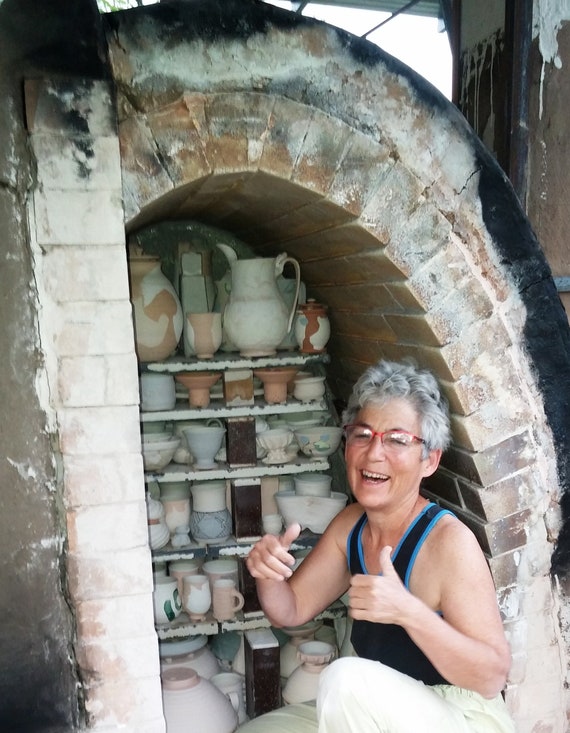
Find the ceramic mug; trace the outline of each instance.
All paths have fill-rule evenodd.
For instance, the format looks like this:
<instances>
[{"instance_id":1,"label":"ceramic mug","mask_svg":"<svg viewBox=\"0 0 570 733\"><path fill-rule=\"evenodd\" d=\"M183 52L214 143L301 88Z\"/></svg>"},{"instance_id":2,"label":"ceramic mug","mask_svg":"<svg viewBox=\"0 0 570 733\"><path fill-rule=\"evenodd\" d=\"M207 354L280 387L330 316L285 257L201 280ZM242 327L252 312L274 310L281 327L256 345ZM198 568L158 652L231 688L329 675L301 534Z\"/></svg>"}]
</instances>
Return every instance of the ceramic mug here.
<instances>
[{"instance_id":1,"label":"ceramic mug","mask_svg":"<svg viewBox=\"0 0 570 733\"><path fill-rule=\"evenodd\" d=\"M183 577L183 604L190 617L190 619L196 621L205 619L207 613L210 608L212 599L209 582L207 576L203 575L191 575Z\"/></svg>"},{"instance_id":2,"label":"ceramic mug","mask_svg":"<svg viewBox=\"0 0 570 733\"><path fill-rule=\"evenodd\" d=\"M234 581L230 578L219 578L213 582L213 594L212 601L214 618L220 622L233 619L236 612L242 609L244 604L244 597L237 589Z\"/></svg>"},{"instance_id":3,"label":"ceramic mug","mask_svg":"<svg viewBox=\"0 0 570 733\"><path fill-rule=\"evenodd\" d=\"M245 680L244 676L236 672L224 672L215 673L209 680L228 697L238 716L238 724L243 724L247 720L245 700Z\"/></svg>"},{"instance_id":4,"label":"ceramic mug","mask_svg":"<svg viewBox=\"0 0 570 733\"><path fill-rule=\"evenodd\" d=\"M153 599L155 619L157 623L162 624L169 623L179 616L182 610L182 605L176 579L168 576L155 577L154 584Z\"/></svg>"}]
</instances>

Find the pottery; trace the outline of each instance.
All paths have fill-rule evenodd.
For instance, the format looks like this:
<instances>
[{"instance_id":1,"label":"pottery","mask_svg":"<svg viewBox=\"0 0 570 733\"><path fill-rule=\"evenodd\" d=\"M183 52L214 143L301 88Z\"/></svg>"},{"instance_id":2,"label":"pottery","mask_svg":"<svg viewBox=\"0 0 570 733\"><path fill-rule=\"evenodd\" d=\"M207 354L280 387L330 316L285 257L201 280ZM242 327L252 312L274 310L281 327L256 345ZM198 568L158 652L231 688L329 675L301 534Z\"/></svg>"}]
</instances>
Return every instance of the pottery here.
<instances>
[{"instance_id":1,"label":"pottery","mask_svg":"<svg viewBox=\"0 0 570 733\"><path fill-rule=\"evenodd\" d=\"M180 596L182 599L183 591L183 578L189 575L201 574L202 562L199 558L189 558L188 559L184 559L172 561L169 563L168 570L169 575L177 581Z\"/></svg>"},{"instance_id":2,"label":"pottery","mask_svg":"<svg viewBox=\"0 0 570 733\"><path fill-rule=\"evenodd\" d=\"M236 711L238 718L238 722L240 725L247 720L245 692L245 679L244 675L231 671L233 672L221 672L215 675L211 678L211 682L227 696Z\"/></svg>"},{"instance_id":3,"label":"pottery","mask_svg":"<svg viewBox=\"0 0 570 733\"><path fill-rule=\"evenodd\" d=\"M295 455L298 451L295 445L293 453L294 434L287 428L271 428L255 436L257 444L267 452L267 456L262 460L267 463L284 463L291 460L291 454Z\"/></svg>"},{"instance_id":4,"label":"pottery","mask_svg":"<svg viewBox=\"0 0 570 733\"><path fill-rule=\"evenodd\" d=\"M192 511L190 521L190 531L195 540L201 544L212 542L225 542L232 532L232 518L226 504L226 485L224 480L213 480L213 481L194 483L191 488L192 500Z\"/></svg>"},{"instance_id":5,"label":"pottery","mask_svg":"<svg viewBox=\"0 0 570 733\"><path fill-rule=\"evenodd\" d=\"M286 403L287 399L287 386L290 381L294 379L298 369L294 367L270 367L266 368L254 369L254 373L263 383L264 397L266 404L279 404Z\"/></svg>"},{"instance_id":6,"label":"pottery","mask_svg":"<svg viewBox=\"0 0 570 733\"><path fill-rule=\"evenodd\" d=\"M221 667L217 659L208 646L208 637L204 635L197 635L187 638L178 640L159 640L159 651L161 672L176 666L194 669L203 679L210 679L221 671Z\"/></svg>"},{"instance_id":7,"label":"pottery","mask_svg":"<svg viewBox=\"0 0 570 733\"><path fill-rule=\"evenodd\" d=\"M144 471L160 471L170 463L175 453L181 442L180 438L174 436L165 441L145 442L142 443L142 451Z\"/></svg>"},{"instance_id":8,"label":"pottery","mask_svg":"<svg viewBox=\"0 0 570 733\"><path fill-rule=\"evenodd\" d=\"M250 357L272 355L276 353L277 347L291 330L300 288L300 268L297 261L283 253L274 258L256 258L239 260L234 250L226 244L216 244L229 261L231 272L231 288L223 315L223 326L228 338L237 348L243 356ZM289 312L277 285L276 278L281 275L287 262L291 263L295 269L296 277L296 288L292 307Z\"/></svg>"},{"instance_id":9,"label":"pottery","mask_svg":"<svg viewBox=\"0 0 570 733\"><path fill-rule=\"evenodd\" d=\"M294 435L301 451L306 455L316 460L320 458L329 456L337 450L342 440L343 431L341 427L335 426L314 426L295 430Z\"/></svg>"},{"instance_id":10,"label":"pottery","mask_svg":"<svg viewBox=\"0 0 570 733\"><path fill-rule=\"evenodd\" d=\"M223 579L230 579L238 588L239 578L238 560L227 558L218 558L220 559L209 560L204 563L203 567L203 571L208 577L212 591L216 580Z\"/></svg>"},{"instance_id":11,"label":"pottery","mask_svg":"<svg viewBox=\"0 0 570 733\"><path fill-rule=\"evenodd\" d=\"M199 359L212 359L214 355L218 350L222 342L222 313L207 312L205 313L187 313L184 322L184 350L186 357L195 354Z\"/></svg>"},{"instance_id":12,"label":"pottery","mask_svg":"<svg viewBox=\"0 0 570 733\"><path fill-rule=\"evenodd\" d=\"M211 605L212 597L210 587L207 576L202 574L184 576L183 581L183 586L182 605L192 621L203 621Z\"/></svg>"},{"instance_id":13,"label":"pottery","mask_svg":"<svg viewBox=\"0 0 570 733\"><path fill-rule=\"evenodd\" d=\"M306 496L329 497L331 494L331 486L332 478L330 475L321 473L302 473L294 476L295 493L299 496Z\"/></svg>"},{"instance_id":14,"label":"pottery","mask_svg":"<svg viewBox=\"0 0 570 733\"><path fill-rule=\"evenodd\" d=\"M218 467L214 457L221 447L226 432L225 428L213 425L199 425L195 424L184 428L183 432L188 445L189 450L194 459L194 466L198 469L210 469Z\"/></svg>"},{"instance_id":15,"label":"pottery","mask_svg":"<svg viewBox=\"0 0 570 733\"><path fill-rule=\"evenodd\" d=\"M298 306L294 329L295 337L300 352L313 354L322 353L326 351L325 347L330 337L330 324L327 312L327 307L319 303L312 299L308 299L307 303Z\"/></svg>"},{"instance_id":16,"label":"pottery","mask_svg":"<svg viewBox=\"0 0 570 733\"><path fill-rule=\"evenodd\" d=\"M168 733L206 733L233 733L238 725L237 714L227 696L210 681L198 675L196 671L183 667L173 667L162 672L162 696L164 716Z\"/></svg>"},{"instance_id":17,"label":"pottery","mask_svg":"<svg viewBox=\"0 0 570 733\"><path fill-rule=\"evenodd\" d=\"M346 505L348 498L347 494L332 491L330 497L297 496L294 492L280 491L275 494L275 498L279 511L283 518L286 527L296 521L300 524L302 529L309 529L316 534L322 534L330 522Z\"/></svg>"},{"instance_id":18,"label":"pottery","mask_svg":"<svg viewBox=\"0 0 570 733\"><path fill-rule=\"evenodd\" d=\"M148 495L146 496L147 512L147 518L149 539L149 543L151 550L156 550L165 546L169 541L170 537L170 533L166 524L164 509L161 502Z\"/></svg>"},{"instance_id":19,"label":"pottery","mask_svg":"<svg viewBox=\"0 0 570 733\"><path fill-rule=\"evenodd\" d=\"M291 430L302 430L308 427L314 427L323 425L331 418L328 412L321 410L319 411L311 411L288 413L285 418Z\"/></svg>"},{"instance_id":20,"label":"pottery","mask_svg":"<svg viewBox=\"0 0 570 733\"><path fill-rule=\"evenodd\" d=\"M298 652L300 644L315 639L315 632L318 627L318 623L311 626L307 625L307 628L300 627L290 634L288 630L282 628L282 631L290 637L286 643L280 648L280 674L283 679L288 679L295 669L302 664Z\"/></svg>"},{"instance_id":21,"label":"pottery","mask_svg":"<svg viewBox=\"0 0 570 733\"><path fill-rule=\"evenodd\" d=\"M177 528L188 526L190 519L190 489L188 483L184 481L182 482L164 483L160 485L160 500L164 508L166 524L169 530L171 535L176 534Z\"/></svg>"},{"instance_id":22,"label":"pottery","mask_svg":"<svg viewBox=\"0 0 570 733\"><path fill-rule=\"evenodd\" d=\"M336 651L334 646L326 642L313 640L300 643L298 650L299 659L301 663L290 675L283 689L283 700L288 704L309 702L316 699L320 673L334 659Z\"/></svg>"},{"instance_id":23,"label":"pottery","mask_svg":"<svg viewBox=\"0 0 570 733\"><path fill-rule=\"evenodd\" d=\"M294 387L293 394L295 398L302 402L309 402L319 400L324 396L326 389L324 376L313 376L309 377L296 378L294 381Z\"/></svg>"},{"instance_id":24,"label":"pottery","mask_svg":"<svg viewBox=\"0 0 570 733\"><path fill-rule=\"evenodd\" d=\"M223 578L218 578L213 581L212 604L214 618L219 622L230 620L234 618L237 611L241 610L244 605L244 596L237 590L235 582L233 578Z\"/></svg>"},{"instance_id":25,"label":"pottery","mask_svg":"<svg viewBox=\"0 0 570 733\"><path fill-rule=\"evenodd\" d=\"M190 407L207 407L210 403L211 398L210 394L210 390L213 385L221 379L221 372L206 372L200 371L198 372L187 372L176 374L175 377L176 381L183 385L188 391L188 398Z\"/></svg>"},{"instance_id":26,"label":"pottery","mask_svg":"<svg viewBox=\"0 0 570 733\"><path fill-rule=\"evenodd\" d=\"M155 578L153 594L154 616L157 624L165 624L174 621L180 614L182 610L182 602L178 590L176 579L167 576Z\"/></svg>"},{"instance_id":27,"label":"pottery","mask_svg":"<svg viewBox=\"0 0 570 733\"><path fill-rule=\"evenodd\" d=\"M174 353L182 334L183 326L183 314L181 304L175 289L162 271L159 258L144 254L140 247L129 245L130 296L133 309L135 340L135 348L139 361L146 362L163 360Z\"/></svg>"},{"instance_id":28,"label":"pottery","mask_svg":"<svg viewBox=\"0 0 570 733\"><path fill-rule=\"evenodd\" d=\"M142 412L158 411L168 411L174 409L176 401L176 394L174 378L172 375L159 373L145 372L140 375L141 405ZM145 434L148 430L144 430Z\"/></svg>"},{"instance_id":29,"label":"pottery","mask_svg":"<svg viewBox=\"0 0 570 733\"><path fill-rule=\"evenodd\" d=\"M283 528L283 520L280 514L273 513L269 514L264 514L262 517L262 525L264 533L267 534L279 535Z\"/></svg>"}]
</instances>

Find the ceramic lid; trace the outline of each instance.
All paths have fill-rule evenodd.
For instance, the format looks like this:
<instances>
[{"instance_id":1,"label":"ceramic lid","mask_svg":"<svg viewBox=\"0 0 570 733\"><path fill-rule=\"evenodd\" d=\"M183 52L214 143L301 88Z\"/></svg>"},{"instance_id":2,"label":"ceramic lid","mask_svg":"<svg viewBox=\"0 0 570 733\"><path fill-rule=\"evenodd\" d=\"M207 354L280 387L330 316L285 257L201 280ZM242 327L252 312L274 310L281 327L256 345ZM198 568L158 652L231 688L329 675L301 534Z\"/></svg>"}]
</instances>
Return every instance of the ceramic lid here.
<instances>
[{"instance_id":1,"label":"ceramic lid","mask_svg":"<svg viewBox=\"0 0 570 733\"><path fill-rule=\"evenodd\" d=\"M183 656L195 652L204 647L207 643L207 635L197 635L190 638L173 641L159 641L159 655L162 657L166 657Z\"/></svg>"}]
</instances>

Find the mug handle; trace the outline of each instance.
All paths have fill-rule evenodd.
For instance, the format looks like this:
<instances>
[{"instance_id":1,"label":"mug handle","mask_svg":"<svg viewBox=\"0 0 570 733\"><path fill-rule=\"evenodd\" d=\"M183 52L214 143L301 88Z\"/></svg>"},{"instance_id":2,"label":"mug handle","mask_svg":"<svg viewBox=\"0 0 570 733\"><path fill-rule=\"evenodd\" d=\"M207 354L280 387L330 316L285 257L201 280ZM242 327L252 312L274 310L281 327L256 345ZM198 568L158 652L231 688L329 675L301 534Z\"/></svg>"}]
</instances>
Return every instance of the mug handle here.
<instances>
[{"instance_id":1,"label":"mug handle","mask_svg":"<svg viewBox=\"0 0 570 733\"><path fill-rule=\"evenodd\" d=\"M218 427L224 427L222 420L219 418L208 418L206 422L206 427L210 426L215 425Z\"/></svg>"},{"instance_id":2,"label":"mug handle","mask_svg":"<svg viewBox=\"0 0 570 733\"><path fill-rule=\"evenodd\" d=\"M233 611L236 612L242 609L244 605L245 601L243 594L242 594L237 590L232 591L232 596L236 599L237 603L233 608Z\"/></svg>"}]
</instances>

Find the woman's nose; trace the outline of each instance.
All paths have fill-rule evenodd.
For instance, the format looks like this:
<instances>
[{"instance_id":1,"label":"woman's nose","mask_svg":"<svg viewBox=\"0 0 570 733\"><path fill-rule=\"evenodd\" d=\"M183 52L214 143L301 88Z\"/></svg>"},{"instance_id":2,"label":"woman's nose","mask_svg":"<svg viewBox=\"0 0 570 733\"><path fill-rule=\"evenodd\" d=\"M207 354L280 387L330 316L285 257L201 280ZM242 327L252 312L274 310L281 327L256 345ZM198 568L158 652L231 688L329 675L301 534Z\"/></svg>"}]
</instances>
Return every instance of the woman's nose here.
<instances>
[{"instance_id":1,"label":"woman's nose","mask_svg":"<svg viewBox=\"0 0 570 733\"><path fill-rule=\"evenodd\" d=\"M386 454L385 446L383 444L382 440L379 435L374 435L371 440L367 448L367 452L369 455L377 460L385 458Z\"/></svg>"}]
</instances>

